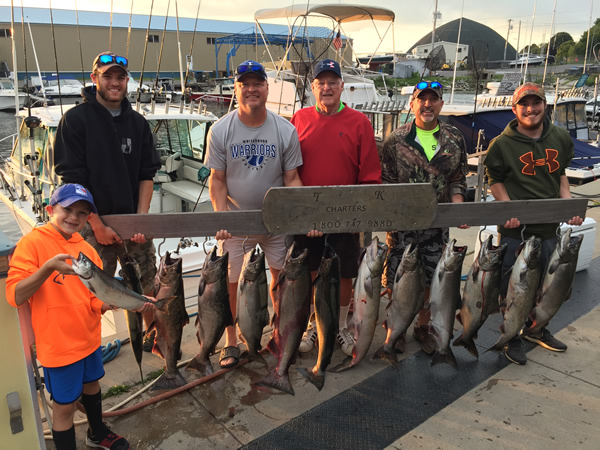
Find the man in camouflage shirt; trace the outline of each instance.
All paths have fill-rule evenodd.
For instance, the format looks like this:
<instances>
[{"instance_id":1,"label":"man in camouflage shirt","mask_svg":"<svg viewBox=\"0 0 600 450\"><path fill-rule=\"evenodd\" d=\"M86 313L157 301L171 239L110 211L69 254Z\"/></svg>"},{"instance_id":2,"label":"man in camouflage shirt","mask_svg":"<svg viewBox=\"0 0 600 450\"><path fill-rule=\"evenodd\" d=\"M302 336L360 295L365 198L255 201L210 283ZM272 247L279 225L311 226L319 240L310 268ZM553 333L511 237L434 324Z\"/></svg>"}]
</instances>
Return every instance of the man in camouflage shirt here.
<instances>
[{"instance_id":1,"label":"man in camouflage shirt","mask_svg":"<svg viewBox=\"0 0 600 450\"><path fill-rule=\"evenodd\" d=\"M400 127L387 137L381 153L382 179L383 183L431 183L435 189L438 203L463 202L466 190L467 157L464 139L458 128L437 120L444 103L442 99L443 89L439 82L428 82L422 81L415 86L410 104L411 109L415 117L414 121ZM449 229L434 228L425 230L393 231L387 233L387 242L389 249L384 275L383 284L391 292L396 271L401 260L405 247L412 243L418 244L424 264L426 276L425 307L419 312L417 323L414 328L414 337L421 345L424 352L431 355L436 349L435 341L428 330L430 321L429 298L431 278L441 257L444 244L449 241ZM397 350L404 351L404 337L397 346Z\"/></svg>"}]
</instances>

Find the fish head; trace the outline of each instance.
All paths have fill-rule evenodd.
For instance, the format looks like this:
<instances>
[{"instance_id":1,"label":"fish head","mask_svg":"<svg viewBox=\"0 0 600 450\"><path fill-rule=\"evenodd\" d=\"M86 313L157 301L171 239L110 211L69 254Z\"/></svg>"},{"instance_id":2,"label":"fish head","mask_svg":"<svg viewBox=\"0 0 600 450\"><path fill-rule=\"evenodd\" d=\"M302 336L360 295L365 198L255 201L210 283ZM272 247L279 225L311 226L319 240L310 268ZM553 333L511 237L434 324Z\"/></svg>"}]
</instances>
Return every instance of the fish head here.
<instances>
[{"instance_id":1,"label":"fish head","mask_svg":"<svg viewBox=\"0 0 600 450\"><path fill-rule=\"evenodd\" d=\"M507 244L503 244L499 246L493 245L493 237L491 234L481 246L478 258L479 264L483 271L488 271L493 270L501 265L507 249Z\"/></svg>"},{"instance_id":2,"label":"fish head","mask_svg":"<svg viewBox=\"0 0 600 450\"><path fill-rule=\"evenodd\" d=\"M560 254L561 260L566 262L576 260L578 257L579 252L584 236L583 234L572 237L571 234L571 228L569 228L561 235L560 248ZM568 235L568 239L566 238Z\"/></svg>"},{"instance_id":3,"label":"fish head","mask_svg":"<svg viewBox=\"0 0 600 450\"><path fill-rule=\"evenodd\" d=\"M419 248L416 243L410 243L405 249L402 256L401 265L404 271L414 271L421 263L421 257Z\"/></svg>"},{"instance_id":4,"label":"fish head","mask_svg":"<svg viewBox=\"0 0 600 450\"><path fill-rule=\"evenodd\" d=\"M449 271L450 272L456 270L461 266L467 251L467 246L456 246L456 241L457 240L453 239L446 244L442 253L442 257L439 264L441 264L445 271Z\"/></svg>"},{"instance_id":5,"label":"fish head","mask_svg":"<svg viewBox=\"0 0 600 450\"><path fill-rule=\"evenodd\" d=\"M161 259L159 264L158 275L159 279L162 284L168 284L176 281L182 272L182 264L183 258L167 251Z\"/></svg>"},{"instance_id":6,"label":"fish head","mask_svg":"<svg viewBox=\"0 0 600 450\"><path fill-rule=\"evenodd\" d=\"M290 247L286 256L282 270L283 270L287 279L294 280L298 279L305 274L306 270L308 270L308 249L297 247L295 241Z\"/></svg>"},{"instance_id":7,"label":"fish head","mask_svg":"<svg viewBox=\"0 0 600 450\"><path fill-rule=\"evenodd\" d=\"M242 275L246 280L253 281L257 279L261 274L265 272L265 254L257 246L248 252L244 255L243 267L243 271Z\"/></svg>"},{"instance_id":8,"label":"fish head","mask_svg":"<svg viewBox=\"0 0 600 450\"><path fill-rule=\"evenodd\" d=\"M207 283L211 283L216 281L222 277L223 270L227 271L228 265L228 252L225 250L221 256L217 256L218 247L214 246L205 259L201 275L203 280Z\"/></svg>"},{"instance_id":9,"label":"fish head","mask_svg":"<svg viewBox=\"0 0 600 450\"><path fill-rule=\"evenodd\" d=\"M127 284L131 285L134 279L141 279L141 271L136 261L130 255L126 254L120 259L121 269L120 274L123 279Z\"/></svg>"},{"instance_id":10,"label":"fish head","mask_svg":"<svg viewBox=\"0 0 600 450\"><path fill-rule=\"evenodd\" d=\"M541 239L538 238L532 235L525 243L522 251L524 259L526 263L528 268L532 269L540 266L541 260L541 252L542 248Z\"/></svg>"},{"instance_id":11,"label":"fish head","mask_svg":"<svg viewBox=\"0 0 600 450\"><path fill-rule=\"evenodd\" d=\"M93 277L95 265L84 253L80 252L78 258L72 260L72 265L73 269L77 275L81 278L85 279L89 279Z\"/></svg>"}]
</instances>

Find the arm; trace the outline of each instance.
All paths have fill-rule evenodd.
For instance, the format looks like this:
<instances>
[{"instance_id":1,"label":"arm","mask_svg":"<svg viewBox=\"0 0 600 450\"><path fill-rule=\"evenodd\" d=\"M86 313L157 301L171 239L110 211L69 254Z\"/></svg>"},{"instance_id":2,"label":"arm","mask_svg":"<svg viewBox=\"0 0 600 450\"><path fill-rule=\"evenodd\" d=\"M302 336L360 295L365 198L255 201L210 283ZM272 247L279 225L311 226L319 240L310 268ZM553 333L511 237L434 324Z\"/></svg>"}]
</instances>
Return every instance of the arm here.
<instances>
[{"instance_id":1,"label":"arm","mask_svg":"<svg viewBox=\"0 0 600 450\"><path fill-rule=\"evenodd\" d=\"M102 245L109 245L115 243L120 243L121 245L122 241L118 234L110 227L106 226L101 219L100 216L94 213L91 213L88 219L88 221L93 231L97 242Z\"/></svg>"},{"instance_id":2,"label":"arm","mask_svg":"<svg viewBox=\"0 0 600 450\"><path fill-rule=\"evenodd\" d=\"M496 201L509 201L511 200L507 192L506 188L504 184L499 182L490 186L490 189ZM509 218L504 225L504 228L518 228L520 225L520 221L516 218Z\"/></svg>"},{"instance_id":3,"label":"arm","mask_svg":"<svg viewBox=\"0 0 600 450\"><path fill-rule=\"evenodd\" d=\"M290 170L285 170L283 174L284 187L285 186L302 186L302 183L297 170L295 167L294 169Z\"/></svg>"},{"instance_id":4,"label":"arm","mask_svg":"<svg viewBox=\"0 0 600 450\"><path fill-rule=\"evenodd\" d=\"M227 192L226 175L225 171L211 169L211 175L209 178L209 194L213 207L214 211L227 211ZM226 230L221 229L216 233L215 238L219 240L229 239L233 236Z\"/></svg>"},{"instance_id":5,"label":"arm","mask_svg":"<svg viewBox=\"0 0 600 450\"><path fill-rule=\"evenodd\" d=\"M376 144L372 127L369 121L365 118L365 124L361 138L360 147L360 164L358 178L358 184L382 184L382 169Z\"/></svg>"},{"instance_id":6,"label":"arm","mask_svg":"<svg viewBox=\"0 0 600 450\"><path fill-rule=\"evenodd\" d=\"M137 214L147 214L149 210L150 204L152 198L153 188L153 180L142 180L139 184L138 206L137 210ZM144 234L140 233L137 233L130 239L134 242L141 244L146 242L146 238Z\"/></svg>"},{"instance_id":7,"label":"arm","mask_svg":"<svg viewBox=\"0 0 600 450\"><path fill-rule=\"evenodd\" d=\"M15 302L17 306L24 304L43 284L55 271L64 275L75 275L74 269L65 261L74 257L68 254L58 254L44 263L37 271L28 277L23 279L16 284L15 289Z\"/></svg>"},{"instance_id":8,"label":"arm","mask_svg":"<svg viewBox=\"0 0 600 450\"><path fill-rule=\"evenodd\" d=\"M566 175L562 175L560 178L560 183L559 198L572 198L569 184L568 179ZM575 216L569 220L566 224L578 226L583 224L583 219L579 216Z\"/></svg>"}]
</instances>

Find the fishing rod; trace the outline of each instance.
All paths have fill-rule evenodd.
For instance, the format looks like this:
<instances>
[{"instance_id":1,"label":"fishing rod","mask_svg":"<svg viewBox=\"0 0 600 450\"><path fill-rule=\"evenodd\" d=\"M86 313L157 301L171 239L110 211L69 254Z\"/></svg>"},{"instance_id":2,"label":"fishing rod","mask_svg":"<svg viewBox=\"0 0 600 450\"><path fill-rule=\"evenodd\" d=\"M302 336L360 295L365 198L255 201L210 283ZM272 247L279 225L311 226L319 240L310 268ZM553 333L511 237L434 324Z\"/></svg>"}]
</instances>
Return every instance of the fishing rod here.
<instances>
[{"instance_id":1,"label":"fishing rod","mask_svg":"<svg viewBox=\"0 0 600 450\"><path fill-rule=\"evenodd\" d=\"M109 35L109 51L112 51L112 31L113 11L113 0L111 0L110 16Z\"/></svg>"},{"instance_id":2,"label":"fishing rod","mask_svg":"<svg viewBox=\"0 0 600 450\"><path fill-rule=\"evenodd\" d=\"M199 0L198 5L195 22L194 29L191 42L189 55L189 59L187 59L186 64L185 83L187 86L187 82L190 70L190 66L192 65L193 51L194 46L197 27L197 22L199 17L199 13L201 5L201 0Z\"/></svg>"},{"instance_id":3,"label":"fishing rod","mask_svg":"<svg viewBox=\"0 0 600 450\"><path fill-rule=\"evenodd\" d=\"M137 90L136 107L136 111L139 111L140 105L141 88L143 85L143 79L147 49L149 37L149 32L151 23L153 8L154 0L152 0L151 7L146 35L141 71L139 85Z\"/></svg>"},{"instance_id":4,"label":"fishing rod","mask_svg":"<svg viewBox=\"0 0 600 450\"><path fill-rule=\"evenodd\" d=\"M128 55L130 43L131 31L133 8L134 1L132 0L131 3L131 7L129 19L128 31L127 35L126 52L126 58L128 61Z\"/></svg>"},{"instance_id":5,"label":"fishing rod","mask_svg":"<svg viewBox=\"0 0 600 450\"><path fill-rule=\"evenodd\" d=\"M51 0L49 0L49 6L51 26L52 40L53 41L54 57L56 71L57 85L58 91L59 101L61 112L61 117L64 113L61 93L60 81L60 77L58 65L57 54L55 34L54 28L52 8L51 4Z\"/></svg>"},{"instance_id":6,"label":"fishing rod","mask_svg":"<svg viewBox=\"0 0 600 450\"><path fill-rule=\"evenodd\" d=\"M11 35L12 52L13 62L13 72L15 76L18 85L17 57L15 41L13 32ZM19 109L19 93L15 85L15 89L13 89L15 98L15 115L17 130L21 129L20 117L18 113ZM11 30L15 30L14 23L14 7L13 0L11 0ZM23 167L24 163L23 158L19 158L19 171L23 174ZM24 192L24 187L21 183L21 191L19 195L19 199L25 199ZM21 139L18 139L19 153L23 155Z\"/></svg>"},{"instance_id":7,"label":"fishing rod","mask_svg":"<svg viewBox=\"0 0 600 450\"><path fill-rule=\"evenodd\" d=\"M80 31L78 16L78 11L77 0L75 0L76 23L77 27L78 39L80 55L81 68L82 78L82 82L85 87L85 79L84 64L82 50L81 38Z\"/></svg>"},{"instance_id":8,"label":"fishing rod","mask_svg":"<svg viewBox=\"0 0 600 450\"><path fill-rule=\"evenodd\" d=\"M181 46L180 39L179 26L178 5L177 0L175 0L176 18L177 42L180 77L181 81L181 93L180 108L180 112L183 112L184 100L184 95L185 83L183 77L182 63L181 54ZM173 91L175 86L173 84Z\"/></svg>"},{"instance_id":9,"label":"fishing rod","mask_svg":"<svg viewBox=\"0 0 600 450\"><path fill-rule=\"evenodd\" d=\"M38 59L36 51L35 43L33 37L29 21L27 21L28 29L35 61L38 75L40 82L40 88L44 102L43 102L45 107L48 103L46 96L45 86L42 81L42 77Z\"/></svg>"},{"instance_id":10,"label":"fishing rod","mask_svg":"<svg viewBox=\"0 0 600 450\"><path fill-rule=\"evenodd\" d=\"M168 1L167 10L165 16L165 21L163 31L159 53L159 56L157 64L157 69L156 76L154 82L154 86L152 94L152 109L154 109L154 102L156 99L156 92L158 88L158 78L159 76L163 50L164 46L164 42L166 34L166 30L168 18L168 14L170 6L170 0Z\"/></svg>"}]
</instances>

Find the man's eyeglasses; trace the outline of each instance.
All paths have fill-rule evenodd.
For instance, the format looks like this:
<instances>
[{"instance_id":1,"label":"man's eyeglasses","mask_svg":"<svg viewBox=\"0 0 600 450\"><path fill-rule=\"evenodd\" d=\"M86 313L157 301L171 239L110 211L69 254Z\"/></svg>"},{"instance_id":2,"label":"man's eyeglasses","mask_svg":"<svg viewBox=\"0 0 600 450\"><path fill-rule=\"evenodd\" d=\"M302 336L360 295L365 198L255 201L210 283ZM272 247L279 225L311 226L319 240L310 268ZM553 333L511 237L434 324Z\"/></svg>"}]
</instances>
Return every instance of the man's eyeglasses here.
<instances>
[{"instance_id":1,"label":"man's eyeglasses","mask_svg":"<svg viewBox=\"0 0 600 450\"><path fill-rule=\"evenodd\" d=\"M262 76L265 74L264 68L261 65L257 64L252 64L249 63L245 64L241 64L236 68L236 72L239 76L245 73L250 73L254 72Z\"/></svg>"},{"instance_id":2,"label":"man's eyeglasses","mask_svg":"<svg viewBox=\"0 0 600 450\"><path fill-rule=\"evenodd\" d=\"M115 63L124 67L128 67L128 61L125 57L107 54L104 54L99 57L98 63L102 65L110 64Z\"/></svg>"},{"instance_id":3,"label":"man's eyeglasses","mask_svg":"<svg viewBox=\"0 0 600 450\"><path fill-rule=\"evenodd\" d=\"M342 82L338 80L334 81L323 81L315 80L314 84L315 84L316 87L320 89L325 87L328 86L333 89L339 87L341 83Z\"/></svg>"},{"instance_id":4,"label":"man's eyeglasses","mask_svg":"<svg viewBox=\"0 0 600 450\"><path fill-rule=\"evenodd\" d=\"M439 90L443 89L443 87L441 83L436 81L420 81L415 87L415 89L422 90L428 88L435 89L439 89Z\"/></svg>"}]
</instances>

